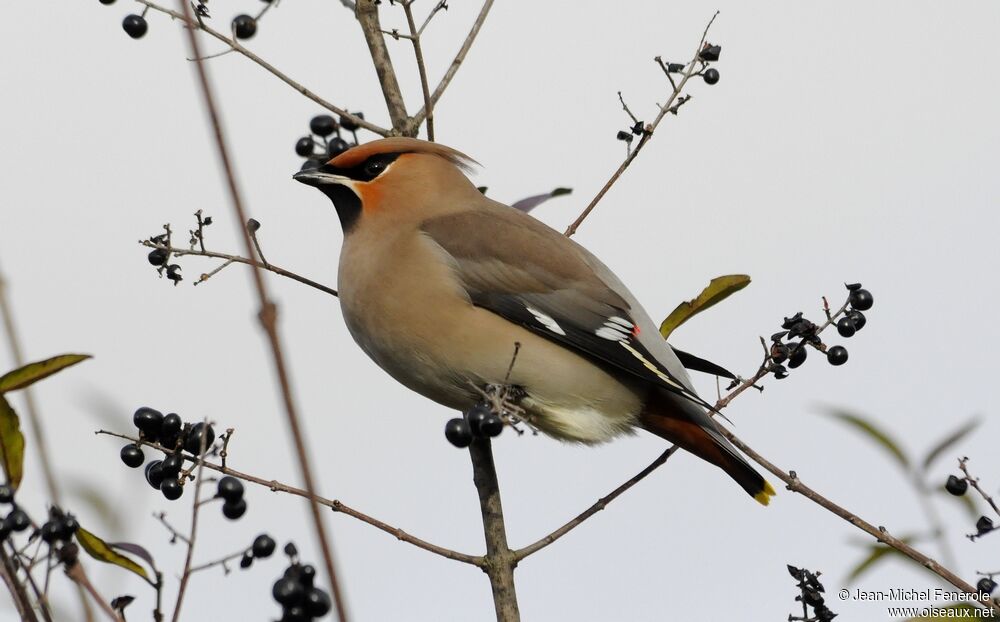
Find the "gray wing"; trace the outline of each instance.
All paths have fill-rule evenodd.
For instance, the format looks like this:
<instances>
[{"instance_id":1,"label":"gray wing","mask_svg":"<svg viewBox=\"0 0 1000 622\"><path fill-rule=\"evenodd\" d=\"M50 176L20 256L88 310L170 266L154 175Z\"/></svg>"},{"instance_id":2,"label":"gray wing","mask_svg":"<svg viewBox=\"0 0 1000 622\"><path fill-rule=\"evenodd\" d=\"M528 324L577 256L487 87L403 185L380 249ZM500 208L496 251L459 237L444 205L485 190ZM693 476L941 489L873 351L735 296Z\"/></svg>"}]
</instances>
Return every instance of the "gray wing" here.
<instances>
[{"instance_id":1,"label":"gray wing","mask_svg":"<svg viewBox=\"0 0 1000 622\"><path fill-rule=\"evenodd\" d=\"M472 303L589 357L651 382L707 408L712 407L696 395L686 371L670 347L661 337L652 321L630 293L608 269L583 248L530 216L498 204L491 208L432 218L422 223L422 231L445 252L459 280Z\"/></svg>"}]
</instances>

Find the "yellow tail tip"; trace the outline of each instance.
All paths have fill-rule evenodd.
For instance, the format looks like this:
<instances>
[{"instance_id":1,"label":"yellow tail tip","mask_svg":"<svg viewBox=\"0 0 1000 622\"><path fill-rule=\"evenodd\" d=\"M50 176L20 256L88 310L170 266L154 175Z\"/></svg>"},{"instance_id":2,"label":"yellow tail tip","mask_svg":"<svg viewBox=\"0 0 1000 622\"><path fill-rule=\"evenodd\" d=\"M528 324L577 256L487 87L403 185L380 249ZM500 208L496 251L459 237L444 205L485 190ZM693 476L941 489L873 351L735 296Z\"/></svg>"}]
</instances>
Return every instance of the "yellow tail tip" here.
<instances>
[{"instance_id":1,"label":"yellow tail tip","mask_svg":"<svg viewBox=\"0 0 1000 622\"><path fill-rule=\"evenodd\" d=\"M763 489L761 491L754 495L754 499L760 504L765 506L769 505L771 497L775 496L776 492L770 483L765 480Z\"/></svg>"}]
</instances>

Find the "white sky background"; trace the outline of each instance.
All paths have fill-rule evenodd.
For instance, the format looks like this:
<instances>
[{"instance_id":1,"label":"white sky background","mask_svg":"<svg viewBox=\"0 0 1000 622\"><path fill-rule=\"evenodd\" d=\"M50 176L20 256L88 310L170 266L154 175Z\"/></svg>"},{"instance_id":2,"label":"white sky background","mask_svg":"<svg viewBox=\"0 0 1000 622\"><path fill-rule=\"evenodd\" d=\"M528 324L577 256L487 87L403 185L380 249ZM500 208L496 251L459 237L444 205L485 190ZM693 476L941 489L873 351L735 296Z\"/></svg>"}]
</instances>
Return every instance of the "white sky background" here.
<instances>
[{"instance_id":1,"label":"white sky background","mask_svg":"<svg viewBox=\"0 0 1000 622\"><path fill-rule=\"evenodd\" d=\"M846 343L851 361L834 369L815 355L789 378L737 399L727 413L747 443L831 498L900 536L927 530L919 505L896 466L870 442L820 416L824 403L858 409L899 435L916 456L973 413L986 415L980 432L936 466L932 479L940 483L963 452L993 492L1000 482L994 355L1000 348L994 313L1000 302L996 280L998 92L1000 6L993 2L724 3L709 40L723 45L718 86L692 81L693 100L661 126L652 142L575 238L609 263L657 318L721 273L748 272L754 284L677 332L674 343L748 374L760 363L759 337L776 331L782 316L801 310L819 319L821 295L842 301L844 281L863 281L877 299L865 330ZM165 221L184 233L199 207L216 220L206 237L210 249L239 252L240 247L179 26L154 13L145 39L131 41L119 26L132 4L93 2L8 4L1 24L0 260L31 360L67 351L92 353L96 358L39 385L37 394L64 489L97 488L124 527L107 524L79 498L69 504L84 525L112 539L140 542L153 551L174 588L184 555L150 515L163 508L179 526L187 524L190 496L168 503L118 460L119 441L92 435L99 426L131 431L130 412L143 404L236 428L231 466L295 484L297 471L245 268L233 266L195 289L190 282L217 263L186 257L181 287L159 280L135 240L157 234ZM524 620L786 619L797 603L785 563L823 570L833 609L847 619L885 620L884 605L837 601L847 571L863 554L860 531L782 488L770 508L761 508L715 468L682 454L618 501L516 571ZM539 208L538 217L561 230L597 191L625 154L614 133L627 125L615 91L647 122L670 89L651 57L687 61L716 4L498 1L465 65L436 109L438 138L484 163L474 180L504 202L565 185L575 192ZM484 549L468 456L447 444L441 431L451 413L399 386L365 357L344 329L336 299L273 275L267 278L281 309L281 326L322 492L430 541L476 554ZM301 163L291 148L319 108L241 56L230 55L210 61L244 193L269 260L333 286L342 233L327 199L289 178ZM348 605L355 620L491 620L489 583L480 571L418 550L345 516L327 513ZM595 449L507 433L495 445L511 544L519 547L547 533L644 467L665 445L646 433ZM329 100L387 125L381 94L359 28L337 1L285 1L265 18L248 46ZM261 530L298 543L308 561L321 564L303 500L251 487L247 516L230 524L213 505L204 512L197 559L207 560L244 547ZM285 565L277 556L244 573L198 575L187 600L185 620L277 618L269 587ZM424 35L428 72L436 84L479 10L479 3L454 0ZM940 500L962 576L998 568L997 536L973 544L961 536L972 528L954 502ZM119 569L87 565L105 595L137 594L130 618L145 619L151 591ZM935 576L892 561L861 580L864 589L936 587ZM422 103L408 41L389 42L410 110ZM43 516L42 474L31 459L21 498L36 520ZM211 1L216 28L259 2ZM383 24L404 26L401 10L383 7ZM0 619L15 617L8 600L0 598ZM74 605L57 578L60 606ZM702 392L712 394L714 383L701 375ZM13 366L4 348L0 368Z\"/></svg>"}]
</instances>

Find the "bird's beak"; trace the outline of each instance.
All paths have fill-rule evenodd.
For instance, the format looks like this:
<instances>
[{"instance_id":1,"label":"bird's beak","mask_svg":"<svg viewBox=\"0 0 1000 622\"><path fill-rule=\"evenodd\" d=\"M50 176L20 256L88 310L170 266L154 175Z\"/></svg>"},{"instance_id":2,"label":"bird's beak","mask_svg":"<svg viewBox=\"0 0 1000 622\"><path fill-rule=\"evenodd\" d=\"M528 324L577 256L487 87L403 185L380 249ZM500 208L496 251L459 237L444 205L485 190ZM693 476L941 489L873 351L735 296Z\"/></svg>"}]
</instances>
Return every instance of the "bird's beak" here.
<instances>
[{"instance_id":1,"label":"bird's beak","mask_svg":"<svg viewBox=\"0 0 1000 622\"><path fill-rule=\"evenodd\" d=\"M297 172L293 175L293 179L309 186L318 187L333 185L350 185L351 179L345 176L325 172L320 169L308 169Z\"/></svg>"}]
</instances>

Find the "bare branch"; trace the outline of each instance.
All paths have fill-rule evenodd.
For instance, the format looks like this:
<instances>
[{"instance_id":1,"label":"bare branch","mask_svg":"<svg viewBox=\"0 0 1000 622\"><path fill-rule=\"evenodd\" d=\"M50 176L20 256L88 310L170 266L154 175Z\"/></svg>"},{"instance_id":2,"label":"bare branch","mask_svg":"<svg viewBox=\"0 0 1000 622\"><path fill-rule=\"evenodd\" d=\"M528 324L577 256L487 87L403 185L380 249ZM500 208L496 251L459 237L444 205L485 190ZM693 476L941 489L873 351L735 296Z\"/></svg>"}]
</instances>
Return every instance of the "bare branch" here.
<instances>
[{"instance_id":1,"label":"bare branch","mask_svg":"<svg viewBox=\"0 0 1000 622\"><path fill-rule=\"evenodd\" d=\"M483 6L463 44L431 96L431 104L436 105L466 57L474 42L493 4L493 0L485 0ZM418 127L427 118L429 110L426 106L415 114L412 121L414 126Z\"/></svg>"},{"instance_id":2,"label":"bare branch","mask_svg":"<svg viewBox=\"0 0 1000 622\"><path fill-rule=\"evenodd\" d=\"M186 18L184 13L171 10L148 0L135 0L151 9L161 12L181 21L190 28L196 30L202 30L260 66L304 96L324 108L336 114L349 118L357 125L382 136L390 135L390 131L356 116L341 108L325 100L288 76L269 63L246 48L237 41L213 29L201 21ZM191 59L198 62L207 58L199 55L192 55Z\"/></svg>"},{"instance_id":3,"label":"bare branch","mask_svg":"<svg viewBox=\"0 0 1000 622\"><path fill-rule=\"evenodd\" d=\"M387 49L378 16L378 6L376 0L357 0L355 14L363 31L378 78L395 133L411 135L415 132L409 127L410 123L392 62Z\"/></svg>"},{"instance_id":4,"label":"bare branch","mask_svg":"<svg viewBox=\"0 0 1000 622\"><path fill-rule=\"evenodd\" d=\"M413 536L401 529L372 517L338 500L315 496L316 502L334 511L362 521L391 535L402 541L447 558L477 566L482 566L483 558L444 548ZM310 496L305 490L276 481L262 478L227 467L212 463L206 460L204 464L204 468L235 477L244 481L265 487L274 492L281 492L306 498ZM167 451L161 445L142 440L136 437L99 429L96 434L110 436L138 443L162 451ZM189 461L192 457L184 456ZM184 535L176 534L182 539Z\"/></svg>"},{"instance_id":5,"label":"bare branch","mask_svg":"<svg viewBox=\"0 0 1000 622\"><path fill-rule=\"evenodd\" d=\"M338 619L342 621L347 621L347 614L340 588L330 545L315 497L314 479L295 403L292 395L291 382L285 362L283 348L277 327L277 309L269 297L261 270L251 270L260 308L259 317L264 331L268 338L275 370L280 385L287 421L291 431L301 474L307 492L316 535L321 549ZM236 183L232 164L223 134L221 121L207 73L205 62L199 60L195 64L205 107L209 115L219 156L225 172L225 180L237 221L240 225L246 254L252 257L253 249L248 229L242 224L248 222L240 191ZM188 39L192 56L199 59L202 55L194 29L188 28ZM194 24L187 0L178 0L187 23Z\"/></svg>"},{"instance_id":6,"label":"bare branch","mask_svg":"<svg viewBox=\"0 0 1000 622\"><path fill-rule=\"evenodd\" d=\"M403 6L410 32L410 38L414 51L415 58L420 78L422 92L424 100L424 108L427 112L426 120L427 134L428 141L434 142L433 109L433 105L431 101L425 65L420 40L420 35L416 27L411 6L412 2L404 2ZM439 3L431 13L431 17L436 13L441 4Z\"/></svg>"},{"instance_id":7,"label":"bare branch","mask_svg":"<svg viewBox=\"0 0 1000 622\"><path fill-rule=\"evenodd\" d=\"M675 445L670 447L649 465L633 477L605 496L569 522L536 542L515 551L514 558L519 561L543 549L571 531L593 515L602 510L612 501L649 475L667 461L680 447Z\"/></svg>"},{"instance_id":8,"label":"bare branch","mask_svg":"<svg viewBox=\"0 0 1000 622\"><path fill-rule=\"evenodd\" d=\"M707 25L700 40L693 58L688 64L680 82L675 86L668 100L660 109L655 119L646 129L635 148L631 150L626 158L583 211L567 228L564 233L567 236L572 236L608 191L627 169L649 141L661 121L669 113L677 111L674 103L680 95L689 78L693 75L698 64L699 56L707 36L708 31L718 14L717 11Z\"/></svg>"},{"instance_id":9,"label":"bare branch","mask_svg":"<svg viewBox=\"0 0 1000 622\"><path fill-rule=\"evenodd\" d=\"M767 460L727 429L720 426L720 430L727 439L742 452L786 484L786 488L801 495L872 536L879 542L888 545L937 575L962 592L969 594L979 593L976 587L968 583L938 562L901 540L893 536L882 526L875 526L834 502L802 483L795 471L785 471ZM979 602L999 612L1000 606L987 596Z\"/></svg>"},{"instance_id":10,"label":"bare branch","mask_svg":"<svg viewBox=\"0 0 1000 622\"><path fill-rule=\"evenodd\" d=\"M338 296L338 291L287 270L271 264L264 264L245 257L211 251L193 250L160 245L147 241L139 241L143 246L165 250L178 257L188 255L222 259L226 262L219 268L208 274L213 274L223 267L232 263L239 263L267 270L271 272L299 282L312 288L317 289L333 296ZM206 281L204 277L197 282Z\"/></svg>"},{"instance_id":11,"label":"bare branch","mask_svg":"<svg viewBox=\"0 0 1000 622\"><path fill-rule=\"evenodd\" d=\"M207 434L203 432L199 435L200 441L199 453L196 462L197 467L192 504L190 535L185 539L187 547L185 562L180 582L172 619L175 622L179 622L183 601L192 571L193 556L197 537L198 522L201 504L200 495L203 481L204 457L207 450ZM203 425L207 427L209 423L204 420ZM182 477L180 481L185 482L186 477Z\"/></svg>"}]
</instances>

